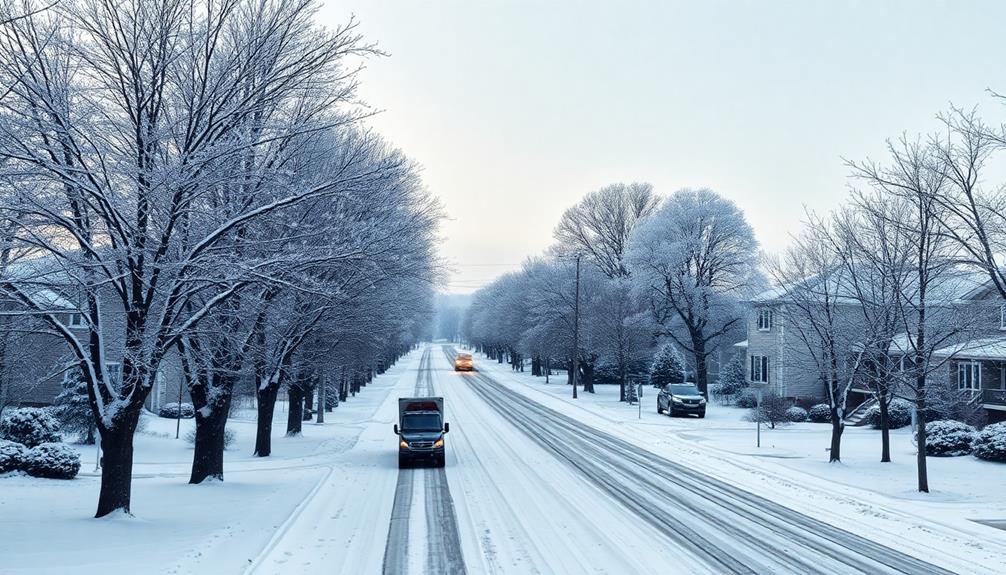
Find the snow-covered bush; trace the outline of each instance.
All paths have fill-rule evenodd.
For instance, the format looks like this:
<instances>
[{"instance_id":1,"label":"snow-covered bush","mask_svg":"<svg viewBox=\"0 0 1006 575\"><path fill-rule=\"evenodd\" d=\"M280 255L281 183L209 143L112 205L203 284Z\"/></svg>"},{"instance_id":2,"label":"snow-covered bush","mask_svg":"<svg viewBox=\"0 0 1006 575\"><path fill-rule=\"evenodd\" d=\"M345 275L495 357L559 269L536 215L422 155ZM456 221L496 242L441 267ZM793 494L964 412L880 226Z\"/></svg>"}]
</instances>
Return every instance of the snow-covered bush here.
<instances>
[{"instance_id":1,"label":"snow-covered bush","mask_svg":"<svg viewBox=\"0 0 1006 575\"><path fill-rule=\"evenodd\" d=\"M889 429L898 429L910 425L912 420L913 405L909 402L903 399L893 398L888 405L888 425ZM879 405L873 405L867 410L866 419L874 429L879 429L881 426Z\"/></svg>"},{"instance_id":2,"label":"snow-covered bush","mask_svg":"<svg viewBox=\"0 0 1006 575\"><path fill-rule=\"evenodd\" d=\"M625 388L625 401L631 403L635 403L638 399L637 388L636 384L631 382L627 382Z\"/></svg>"},{"instance_id":3,"label":"snow-covered bush","mask_svg":"<svg viewBox=\"0 0 1006 575\"><path fill-rule=\"evenodd\" d=\"M683 383L685 380L685 366L683 358L675 345L671 344L665 344L660 350L654 359L650 369L650 383L656 387L662 387L669 383Z\"/></svg>"},{"instance_id":4,"label":"snow-covered bush","mask_svg":"<svg viewBox=\"0 0 1006 575\"><path fill-rule=\"evenodd\" d=\"M717 384L719 389L718 394L725 399L729 399L735 396L740 392L748 387L745 368L744 356L740 355L735 355L723 368L718 379Z\"/></svg>"},{"instance_id":5,"label":"snow-covered bush","mask_svg":"<svg viewBox=\"0 0 1006 575\"><path fill-rule=\"evenodd\" d=\"M45 409L37 408L19 408L9 413L0 420L0 438L22 444L29 448L48 442L60 442L62 439L59 433L59 423Z\"/></svg>"},{"instance_id":6,"label":"snow-covered bush","mask_svg":"<svg viewBox=\"0 0 1006 575\"><path fill-rule=\"evenodd\" d=\"M19 470L23 468L24 460L28 450L24 446L19 443L0 439L0 474Z\"/></svg>"},{"instance_id":7,"label":"snow-covered bush","mask_svg":"<svg viewBox=\"0 0 1006 575\"><path fill-rule=\"evenodd\" d=\"M791 422L804 422L808 419L808 414L807 410L802 408L798 406L791 406L786 410L785 415L786 419Z\"/></svg>"},{"instance_id":8,"label":"snow-covered bush","mask_svg":"<svg viewBox=\"0 0 1006 575\"><path fill-rule=\"evenodd\" d=\"M720 383L711 383L707 385L707 390L710 397L718 400L722 402L726 402L727 398L723 395L722 391L722 387Z\"/></svg>"},{"instance_id":9,"label":"snow-covered bush","mask_svg":"<svg viewBox=\"0 0 1006 575\"><path fill-rule=\"evenodd\" d=\"M755 393L746 389L736 395L735 404L737 407L744 408L755 408L757 405L757 397Z\"/></svg>"},{"instance_id":10,"label":"snow-covered bush","mask_svg":"<svg viewBox=\"0 0 1006 575\"><path fill-rule=\"evenodd\" d=\"M231 447L236 440L236 436L233 430L225 427L224 434L224 448L227 449ZM193 428L186 433L185 438L188 443L194 445L196 438L196 430Z\"/></svg>"},{"instance_id":11,"label":"snow-covered bush","mask_svg":"<svg viewBox=\"0 0 1006 575\"><path fill-rule=\"evenodd\" d=\"M983 429L974 435L972 443L972 453L979 458L991 461L1006 462L1006 422L1001 422L987 426Z\"/></svg>"},{"instance_id":12,"label":"snow-covered bush","mask_svg":"<svg viewBox=\"0 0 1006 575\"><path fill-rule=\"evenodd\" d=\"M181 412L180 417L184 419L194 418L195 412L192 403L183 403L171 402L163 405L158 411L158 415L163 418L168 418L175 419L179 417L179 411Z\"/></svg>"},{"instance_id":13,"label":"snow-covered bush","mask_svg":"<svg viewBox=\"0 0 1006 575\"><path fill-rule=\"evenodd\" d=\"M829 405L825 403L820 403L812 406L808 412L808 417L809 421L817 423L829 423L831 420L831 410Z\"/></svg>"},{"instance_id":14,"label":"snow-covered bush","mask_svg":"<svg viewBox=\"0 0 1006 575\"><path fill-rule=\"evenodd\" d=\"M73 479L79 471L81 464L79 455L76 450L62 443L43 443L28 451L23 462L23 468L28 474L37 477L56 479Z\"/></svg>"},{"instance_id":15,"label":"snow-covered bush","mask_svg":"<svg viewBox=\"0 0 1006 575\"><path fill-rule=\"evenodd\" d=\"M926 424L927 439L926 444L926 454L934 456L957 456L970 454L972 450L972 443L975 433L975 428L965 423L953 420L940 420Z\"/></svg>"},{"instance_id":16,"label":"snow-covered bush","mask_svg":"<svg viewBox=\"0 0 1006 575\"><path fill-rule=\"evenodd\" d=\"M790 406L789 401L774 394L765 392L759 406L753 408L748 416L749 421L765 423L774 429L778 425L783 425L789 422L788 415L788 410Z\"/></svg>"}]
</instances>

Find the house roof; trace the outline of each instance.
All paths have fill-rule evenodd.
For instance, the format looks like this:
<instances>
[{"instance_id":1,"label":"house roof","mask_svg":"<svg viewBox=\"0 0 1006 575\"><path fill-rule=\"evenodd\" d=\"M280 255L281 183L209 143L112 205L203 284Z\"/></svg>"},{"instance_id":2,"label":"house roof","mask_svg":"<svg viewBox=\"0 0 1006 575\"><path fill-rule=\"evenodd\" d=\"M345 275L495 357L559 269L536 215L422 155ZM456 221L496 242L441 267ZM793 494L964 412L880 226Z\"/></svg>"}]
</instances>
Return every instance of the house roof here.
<instances>
[{"instance_id":1,"label":"house roof","mask_svg":"<svg viewBox=\"0 0 1006 575\"><path fill-rule=\"evenodd\" d=\"M939 349L933 352L933 355L940 357L955 357L967 359L986 360L1006 360L1006 336L995 337L976 339Z\"/></svg>"},{"instance_id":2,"label":"house roof","mask_svg":"<svg viewBox=\"0 0 1006 575\"><path fill-rule=\"evenodd\" d=\"M30 295L31 299L41 308L45 310L66 311L78 309L76 305L66 298L51 289L43 288L36 291Z\"/></svg>"},{"instance_id":3,"label":"house roof","mask_svg":"<svg viewBox=\"0 0 1006 575\"><path fill-rule=\"evenodd\" d=\"M949 304L961 303L978 299L990 289L992 281L984 271L977 271L963 267L956 267L933 280L928 287L929 293L927 301ZM783 303L797 290L813 290L824 282L830 282L829 293L841 303L854 303L857 297L854 288L837 276L814 276L786 285L780 285L764 291L751 298L750 302L754 304ZM909 282L904 296L910 299L916 296L914 283Z\"/></svg>"}]
</instances>

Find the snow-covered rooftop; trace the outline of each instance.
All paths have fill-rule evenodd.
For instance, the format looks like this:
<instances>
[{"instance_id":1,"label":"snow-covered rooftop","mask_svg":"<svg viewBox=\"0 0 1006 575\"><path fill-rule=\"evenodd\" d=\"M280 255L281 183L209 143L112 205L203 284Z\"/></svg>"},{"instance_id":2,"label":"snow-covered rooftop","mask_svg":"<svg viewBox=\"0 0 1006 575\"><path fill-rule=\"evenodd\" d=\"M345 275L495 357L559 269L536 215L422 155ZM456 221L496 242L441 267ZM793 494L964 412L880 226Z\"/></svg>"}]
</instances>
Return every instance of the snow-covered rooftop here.
<instances>
[{"instance_id":1,"label":"snow-covered rooftop","mask_svg":"<svg viewBox=\"0 0 1006 575\"><path fill-rule=\"evenodd\" d=\"M30 295L32 299L40 308L48 310L76 310L77 306L61 295L51 289L43 288Z\"/></svg>"},{"instance_id":2,"label":"snow-covered rooftop","mask_svg":"<svg viewBox=\"0 0 1006 575\"><path fill-rule=\"evenodd\" d=\"M991 280L985 272L962 267L957 267L932 280L928 287L927 301L935 303L950 304L962 303L978 299L991 288ZM828 297L846 303L855 303L857 297L855 289L849 281L843 278L841 274L826 277L816 276L788 285L779 285L755 295L750 300L752 304L779 302L785 301L801 290L820 290L829 294ZM907 282L903 296L908 299L916 298L914 282Z\"/></svg>"},{"instance_id":3,"label":"snow-covered rooftop","mask_svg":"<svg viewBox=\"0 0 1006 575\"><path fill-rule=\"evenodd\" d=\"M986 338L973 340L939 349L934 352L934 356L945 357L958 357L970 359L985 360L1006 360L1006 336Z\"/></svg>"}]
</instances>

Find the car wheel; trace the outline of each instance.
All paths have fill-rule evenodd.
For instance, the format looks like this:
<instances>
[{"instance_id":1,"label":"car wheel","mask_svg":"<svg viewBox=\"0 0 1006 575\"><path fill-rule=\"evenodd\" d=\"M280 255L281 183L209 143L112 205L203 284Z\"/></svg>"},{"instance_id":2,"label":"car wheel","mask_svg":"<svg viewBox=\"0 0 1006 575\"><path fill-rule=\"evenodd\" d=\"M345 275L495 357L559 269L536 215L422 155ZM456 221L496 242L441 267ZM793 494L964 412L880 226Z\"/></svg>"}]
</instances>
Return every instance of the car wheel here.
<instances>
[{"instance_id":1,"label":"car wheel","mask_svg":"<svg viewBox=\"0 0 1006 575\"><path fill-rule=\"evenodd\" d=\"M434 463L435 467L441 468L445 467L446 460L445 462L446 456L444 455L440 455L435 458L435 462Z\"/></svg>"},{"instance_id":2,"label":"car wheel","mask_svg":"<svg viewBox=\"0 0 1006 575\"><path fill-rule=\"evenodd\" d=\"M664 411L660 404L659 399L657 402L657 413L659 414L663 414L663 410Z\"/></svg>"},{"instance_id":3,"label":"car wheel","mask_svg":"<svg viewBox=\"0 0 1006 575\"><path fill-rule=\"evenodd\" d=\"M700 412L699 411L698 416L700 418L704 418L706 413L705 412L704 410Z\"/></svg>"},{"instance_id":4,"label":"car wheel","mask_svg":"<svg viewBox=\"0 0 1006 575\"><path fill-rule=\"evenodd\" d=\"M672 405L669 405L667 411L668 416L672 417L676 416L675 415L674 409Z\"/></svg>"},{"instance_id":5,"label":"car wheel","mask_svg":"<svg viewBox=\"0 0 1006 575\"><path fill-rule=\"evenodd\" d=\"M398 465L399 469L403 469L408 468L409 463L408 458L405 457L400 455L398 461Z\"/></svg>"}]
</instances>

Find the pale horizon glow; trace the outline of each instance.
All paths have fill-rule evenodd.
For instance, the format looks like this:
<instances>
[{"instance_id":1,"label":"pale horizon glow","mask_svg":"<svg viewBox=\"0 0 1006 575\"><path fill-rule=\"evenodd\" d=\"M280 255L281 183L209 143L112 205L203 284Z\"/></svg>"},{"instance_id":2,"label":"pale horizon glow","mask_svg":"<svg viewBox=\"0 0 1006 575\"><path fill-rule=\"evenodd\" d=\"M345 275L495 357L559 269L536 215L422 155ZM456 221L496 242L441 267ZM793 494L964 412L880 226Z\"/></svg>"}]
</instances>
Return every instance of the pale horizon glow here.
<instances>
[{"instance_id":1,"label":"pale horizon glow","mask_svg":"<svg viewBox=\"0 0 1006 575\"><path fill-rule=\"evenodd\" d=\"M977 106L989 120L999 121L1006 110L986 89L1006 91L1006 78L1002 74L1000 29L1006 6L995 2L582 2L330 0L318 18L331 27L356 14L363 34L391 56L368 60L359 95L380 113L369 124L422 165L425 185L444 202L450 217L444 224L442 253L455 270L444 289L451 293L468 293L548 247L561 213L588 192L613 182L648 181L664 196L684 187L708 187L736 202L744 211L764 250L778 253L798 230L806 209L824 212L839 206L851 185L842 159L883 158L885 139L935 130L935 115L950 105Z\"/></svg>"}]
</instances>

